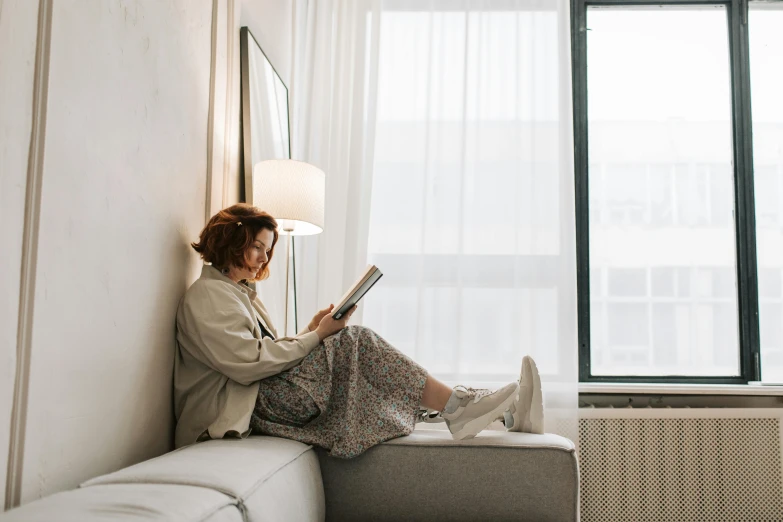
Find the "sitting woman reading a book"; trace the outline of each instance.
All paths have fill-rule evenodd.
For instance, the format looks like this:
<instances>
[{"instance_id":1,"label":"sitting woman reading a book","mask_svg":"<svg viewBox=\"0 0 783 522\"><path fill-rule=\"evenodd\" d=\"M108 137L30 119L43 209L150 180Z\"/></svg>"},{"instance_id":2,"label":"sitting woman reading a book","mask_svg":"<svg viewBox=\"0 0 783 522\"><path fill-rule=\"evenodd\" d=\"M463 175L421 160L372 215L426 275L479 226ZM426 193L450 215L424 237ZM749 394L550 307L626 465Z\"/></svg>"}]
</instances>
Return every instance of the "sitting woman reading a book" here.
<instances>
[{"instance_id":1,"label":"sitting woman reading a book","mask_svg":"<svg viewBox=\"0 0 783 522\"><path fill-rule=\"evenodd\" d=\"M213 215L193 247L205 261L200 278L187 290L179 305L176 321L177 354L174 367L176 430L175 445L179 447L203 440L226 437L246 437L250 432L282 437L325 448L334 456L346 458L357 456L378 443L411 433L417 421L444 421L455 439L471 438L495 420L502 419L508 430L541 433L543 429L543 410L539 376L531 358L523 358L521 379L494 391L457 386L453 389L428 374L426 370L365 326L345 326L356 306L338 320L332 316L332 305L318 312L303 331L294 337L279 337L262 302L246 283L267 278L278 235L276 221L266 213L246 204L237 204Z\"/></svg>"}]
</instances>

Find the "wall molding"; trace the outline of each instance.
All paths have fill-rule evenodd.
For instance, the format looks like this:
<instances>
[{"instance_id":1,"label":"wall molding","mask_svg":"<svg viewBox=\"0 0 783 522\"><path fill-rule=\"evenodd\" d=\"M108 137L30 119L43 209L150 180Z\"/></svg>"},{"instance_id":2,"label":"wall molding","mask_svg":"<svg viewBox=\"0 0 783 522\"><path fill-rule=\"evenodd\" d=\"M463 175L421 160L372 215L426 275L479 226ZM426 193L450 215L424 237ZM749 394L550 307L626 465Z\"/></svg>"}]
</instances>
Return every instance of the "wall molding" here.
<instances>
[{"instance_id":1,"label":"wall molding","mask_svg":"<svg viewBox=\"0 0 783 522\"><path fill-rule=\"evenodd\" d=\"M234 117L235 61L238 33L236 0L213 0L210 80L209 101L209 115L207 145L207 167L205 215L205 223L217 211L228 205L234 142L233 129Z\"/></svg>"},{"instance_id":2,"label":"wall molding","mask_svg":"<svg viewBox=\"0 0 783 522\"><path fill-rule=\"evenodd\" d=\"M206 182L205 205L205 224L211 216L213 191L213 159L214 137L216 124L215 107L216 84L217 80L216 75L218 52L218 38L219 8L220 0L212 0L211 42L210 77L209 94L207 148L207 163Z\"/></svg>"},{"instance_id":3,"label":"wall molding","mask_svg":"<svg viewBox=\"0 0 783 522\"><path fill-rule=\"evenodd\" d=\"M235 50L239 33L237 25L237 12L234 0L227 0L226 33L226 99L224 129L223 174L223 188L221 208L228 207L228 190L231 174L231 165L233 137L232 129L234 118L233 112L235 83Z\"/></svg>"},{"instance_id":4,"label":"wall molding","mask_svg":"<svg viewBox=\"0 0 783 522\"><path fill-rule=\"evenodd\" d=\"M21 500L24 448L26 430L32 337L36 283L37 256L45 146L45 139L51 40L52 10L52 0L39 0L33 91L32 124L27 174L20 282L20 299L17 342L16 374L10 428L9 451L5 497L5 510L17 507Z\"/></svg>"}]
</instances>

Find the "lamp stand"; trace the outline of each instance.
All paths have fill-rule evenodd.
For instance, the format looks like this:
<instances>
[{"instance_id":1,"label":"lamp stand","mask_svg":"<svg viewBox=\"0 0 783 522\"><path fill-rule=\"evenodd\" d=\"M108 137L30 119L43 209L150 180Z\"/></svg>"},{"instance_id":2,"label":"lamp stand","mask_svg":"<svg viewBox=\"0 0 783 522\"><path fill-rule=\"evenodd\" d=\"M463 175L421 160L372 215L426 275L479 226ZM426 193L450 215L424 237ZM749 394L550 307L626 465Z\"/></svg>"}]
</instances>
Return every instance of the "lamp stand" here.
<instances>
[{"instance_id":1,"label":"lamp stand","mask_svg":"<svg viewBox=\"0 0 783 522\"><path fill-rule=\"evenodd\" d=\"M296 286L295 261L295 247L293 243L293 236L291 233L293 229L284 228L284 232L287 232L286 263L286 288L285 311L285 318L284 335L288 337L288 315L289 309L290 277L289 272L293 271L293 293L294 315L294 321L295 333L298 332L298 316L297 309ZM291 271L291 265L293 262L293 268Z\"/></svg>"},{"instance_id":2,"label":"lamp stand","mask_svg":"<svg viewBox=\"0 0 783 522\"><path fill-rule=\"evenodd\" d=\"M295 336L299 331L298 326L297 294L296 279L296 264L295 245L295 241L293 235L291 238L292 264L293 286L294 321L295 328L294 332Z\"/></svg>"}]
</instances>

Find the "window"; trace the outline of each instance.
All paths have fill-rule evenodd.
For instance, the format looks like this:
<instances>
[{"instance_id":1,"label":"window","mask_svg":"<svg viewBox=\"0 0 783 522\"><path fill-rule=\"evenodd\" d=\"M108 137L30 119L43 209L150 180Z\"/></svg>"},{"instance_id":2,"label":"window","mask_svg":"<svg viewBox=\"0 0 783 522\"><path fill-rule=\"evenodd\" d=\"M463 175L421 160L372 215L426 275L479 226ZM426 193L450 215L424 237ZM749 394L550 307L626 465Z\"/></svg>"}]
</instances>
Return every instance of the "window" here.
<instances>
[{"instance_id":1,"label":"window","mask_svg":"<svg viewBox=\"0 0 783 522\"><path fill-rule=\"evenodd\" d=\"M783 87L783 2L699 1L691 5L665 1L655 5L575 0L572 12L572 38L578 263L590 269L579 273L580 380L585 381L662 381L733 383L783 379L783 178L783 102L778 94Z\"/></svg>"},{"instance_id":2,"label":"window","mask_svg":"<svg viewBox=\"0 0 783 522\"><path fill-rule=\"evenodd\" d=\"M755 183L756 237L758 256L758 277L760 344L763 379L775 382L783 382L783 297L781 290L783 267L783 199L781 195L783 188L783 103L779 94L783 88L783 31L783 6L780 2L770 3L750 3L748 19L750 76L751 82L754 176Z\"/></svg>"}]
</instances>

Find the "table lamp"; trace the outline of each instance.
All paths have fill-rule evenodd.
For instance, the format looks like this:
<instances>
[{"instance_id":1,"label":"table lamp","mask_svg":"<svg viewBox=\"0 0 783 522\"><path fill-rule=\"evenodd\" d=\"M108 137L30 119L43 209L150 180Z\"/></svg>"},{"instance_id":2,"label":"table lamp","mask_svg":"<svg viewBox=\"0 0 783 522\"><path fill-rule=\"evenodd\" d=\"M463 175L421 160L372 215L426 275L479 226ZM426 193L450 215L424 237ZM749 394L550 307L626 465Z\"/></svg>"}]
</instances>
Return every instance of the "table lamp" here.
<instances>
[{"instance_id":1,"label":"table lamp","mask_svg":"<svg viewBox=\"0 0 783 522\"><path fill-rule=\"evenodd\" d=\"M314 235L322 232L324 221L325 183L325 173L319 168L305 162L288 159L275 159L258 162L253 169L253 205L273 216L278 221L278 233L287 236L286 263L285 336L288 335L289 283L289 270L291 263L292 235ZM293 294L295 331L297 330L295 258L294 256L293 278L294 284Z\"/></svg>"}]
</instances>

